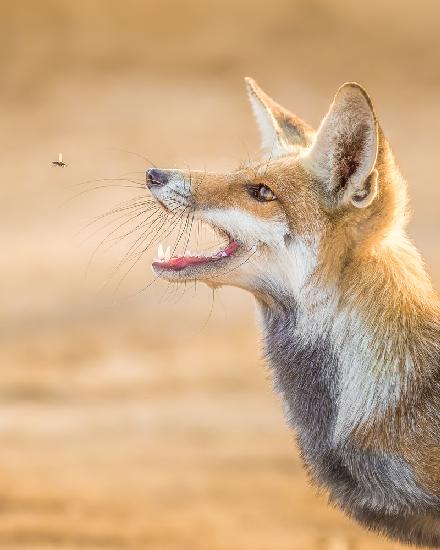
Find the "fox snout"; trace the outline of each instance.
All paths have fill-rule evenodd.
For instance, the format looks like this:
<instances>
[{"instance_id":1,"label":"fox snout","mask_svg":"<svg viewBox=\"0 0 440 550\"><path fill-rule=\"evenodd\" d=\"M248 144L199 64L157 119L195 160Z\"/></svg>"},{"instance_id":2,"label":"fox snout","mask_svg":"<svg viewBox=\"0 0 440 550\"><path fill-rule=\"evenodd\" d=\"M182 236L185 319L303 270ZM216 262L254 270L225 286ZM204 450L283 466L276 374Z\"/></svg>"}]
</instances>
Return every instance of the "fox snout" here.
<instances>
[{"instance_id":1,"label":"fox snout","mask_svg":"<svg viewBox=\"0 0 440 550\"><path fill-rule=\"evenodd\" d=\"M168 211L172 212L176 211L180 208L188 208L192 206L191 181L191 177L184 171L172 169L161 169L154 167L146 170L146 186L154 198Z\"/></svg>"},{"instance_id":2,"label":"fox snout","mask_svg":"<svg viewBox=\"0 0 440 550\"><path fill-rule=\"evenodd\" d=\"M151 189L151 187L158 186L162 186L167 184L169 180L169 176L168 171L162 170L156 168L146 169L146 181L147 187Z\"/></svg>"}]
</instances>

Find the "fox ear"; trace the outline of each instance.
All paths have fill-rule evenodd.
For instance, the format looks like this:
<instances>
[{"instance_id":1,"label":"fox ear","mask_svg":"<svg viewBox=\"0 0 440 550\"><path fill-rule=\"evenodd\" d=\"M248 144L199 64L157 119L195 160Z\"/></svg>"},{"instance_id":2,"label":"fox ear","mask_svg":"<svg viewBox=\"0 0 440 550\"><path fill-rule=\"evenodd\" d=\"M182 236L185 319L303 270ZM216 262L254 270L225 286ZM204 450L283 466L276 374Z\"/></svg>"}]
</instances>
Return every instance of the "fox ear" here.
<instances>
[{"instance_id":1,"label":"fox ear","mask_svg":"<svg viewBox=\"0 0 440 550\"><path fill-rule=\"evenodd\" d=\"M358 208L367 207L374 199L377 192L378 182L378 173L375 167L378 151L378 125L370 98L361 86L355 83L346 83L339 89L328 112L316 134L316 138L306 161L312 170L325 184L328 190L337 202L351 203Z\"/></svg>"},{"instance_id":2,"label":"fox ear","mask_svg":"<svg viewBox=\"0 0 440 550\"><path fill-rule=\"evenodd\" d=\"M245 80L248 94L252 108L260 130L262 146L265 149L274 157L289 153L296 147L306 147L311 144L313 136L313 131L311 127L274 101L265 93L261 89L252 78L246 77Z\"/></svg>"}]
</instances>

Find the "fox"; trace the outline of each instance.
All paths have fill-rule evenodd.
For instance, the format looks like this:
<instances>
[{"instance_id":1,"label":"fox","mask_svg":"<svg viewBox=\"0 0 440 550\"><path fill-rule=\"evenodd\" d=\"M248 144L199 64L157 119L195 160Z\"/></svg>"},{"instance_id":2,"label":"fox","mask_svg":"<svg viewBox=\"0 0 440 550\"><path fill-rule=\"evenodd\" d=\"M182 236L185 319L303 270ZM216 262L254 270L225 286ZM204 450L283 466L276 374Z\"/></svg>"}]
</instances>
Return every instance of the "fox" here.
<instances>
[{"instance_id":1,"label":"fox","mask_svg":"<svg viewBox=\"0 0 440 550\"><path fill-rule=\"evenodd\" d=\"M171 282L201 281L214 288L229 284L252 293L262 334L263 352L273 379L273 388L280 397L287 423L294 431L304 466L313 484L328 493L329 503L368 529L406 544L440 549L440 301L420 255L406 233L409 214L406 183L380 125L370 97L361 85L352 81L341 86L317 130L273 100L250 78L245 78L247 92L260 133L263 152L260 160L227 173L155 168L146 169L146 186L159 206L170 216L188 215L212 227L222 242L214 254L188 253L180 257L161 247L151 266L155 276Z\"/></svg>"}]
</instances>

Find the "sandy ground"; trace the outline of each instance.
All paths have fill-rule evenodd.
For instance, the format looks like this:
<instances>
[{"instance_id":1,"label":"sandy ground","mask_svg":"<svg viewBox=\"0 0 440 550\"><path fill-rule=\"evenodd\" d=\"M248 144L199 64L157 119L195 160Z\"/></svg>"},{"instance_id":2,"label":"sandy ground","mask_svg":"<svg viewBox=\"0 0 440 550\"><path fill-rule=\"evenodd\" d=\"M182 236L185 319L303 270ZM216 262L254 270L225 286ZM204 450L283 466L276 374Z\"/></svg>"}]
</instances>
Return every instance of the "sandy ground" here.
<instances>
[{"instance_id":1,"label":"sandy ground","mask_svg":"<svg viewBox=\"0 0 440 550\"><path fill-rule=\"evenodd\" d=\"M308 484L292 435L284 425L281 408L270 387L270 377L261 360L251 297L234 290L221 290L213 299L209 289L188 287L185 293L158 283L141 292L150 281L149 251L125 277L126 265L112 273L134 237L107 241L93 253L115 225L104 226L107 219L86 227L93 218L143 190L100 186L133 183L89 181L125 175L137 185L150 161L125 151L147 156L158 165L226 170L257 154L257 136L240 78L251 73L269 92L316 126L340 83L360 79L372 93L384 127L408 179L414 213L410 231L425 256L437 287L440 279L437 155L440 131L437 4L425 1L421 10L394 2L371 2L360 17L356 6L347 2L272 2L270 13L266 3L224 2L223 10L214 4L133 2L60 2L54 3L2 2L2 51L0 202L1 229L0 350L0 548L51 548L186 550L387 550L404 548L367 533L327 506L326 499ZM60 171L49 166L61 150L69 167Z\"/></svg>"}]
</instances>

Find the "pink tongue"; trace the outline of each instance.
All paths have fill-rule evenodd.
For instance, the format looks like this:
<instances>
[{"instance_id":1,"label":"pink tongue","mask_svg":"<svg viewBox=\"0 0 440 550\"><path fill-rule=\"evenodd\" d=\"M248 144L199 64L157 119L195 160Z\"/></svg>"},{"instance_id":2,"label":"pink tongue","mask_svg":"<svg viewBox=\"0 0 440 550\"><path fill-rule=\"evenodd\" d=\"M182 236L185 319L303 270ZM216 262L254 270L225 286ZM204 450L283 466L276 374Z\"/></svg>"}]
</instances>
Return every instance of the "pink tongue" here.
<instances>
[{"instance_id":1,"label":"pink tongue","mask_svg":"<svg viewBox=\"0 0 440 550\"><path fill-rule=\"evenodd\" d=\"M225 249L210 257L198 256L192 256L174 257L167 261L153 262L153 265L163 268L170 269L178 271L192 265L196 265L219 260L230 256L236 252L239 246L236 241L231 241Z\"/></svg>"}]
</instances>

